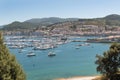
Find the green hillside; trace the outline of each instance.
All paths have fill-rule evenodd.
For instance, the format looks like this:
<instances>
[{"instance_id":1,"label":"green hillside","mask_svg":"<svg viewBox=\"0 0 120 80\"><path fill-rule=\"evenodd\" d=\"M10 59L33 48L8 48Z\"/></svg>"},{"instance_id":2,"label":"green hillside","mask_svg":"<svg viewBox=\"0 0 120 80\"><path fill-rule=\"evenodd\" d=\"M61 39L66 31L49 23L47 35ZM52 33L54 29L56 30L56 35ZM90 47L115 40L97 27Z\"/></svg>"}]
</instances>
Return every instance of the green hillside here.
<instances>
[{"instance_id":1,"label":"green hillside","mask_svg":"<svg viewBox=\"0 0 120 80\"><path fill-rule=\"evenodd\" d=\"M38 27L47 26L51 25L50 26L55 24L58 23L56 24L61 24L65 22L70 22L68 21L72 22L73 26L75 22L80 22L85 25L96 25L100 26L98 25L103 26L107 25L110 26L120 26L120 15L114 14L110 15L109 15L102 18L98 18L88 19L72 18L59 18L55 17L45 18L39 18L41 19L38 18L27 20L23 22L20 22L16 21L10 24L3 26L3 28L1 29L6 30L12 30L27 29L32 29Z\"/></svg>"},{"instance_id":2,"label":"green hillside","mask_svg":"<svg viewBox=\"0 0 120 80\"><path fill-rule=\"evenodd\" d=\"M77 21L79 19L77 18L61 18L55 17L52 17L48 18L35 18L28 20L24 21L27 22L28 22L42 26L46 26L56 23L68 21Z\"/></svg>"},{"instance_id":3,"label":"green hillside","mask_svg":"<svg viewBox=\"0 0 120 80\"><path fill-rule=\"evenodd\" d=\"M37 27L37 25L27 22L20 22L16 21L12 23L4 26L2 29L5 30L13 30L26 29L32 29L36 27Z\"/></svg>"}]
</instances>

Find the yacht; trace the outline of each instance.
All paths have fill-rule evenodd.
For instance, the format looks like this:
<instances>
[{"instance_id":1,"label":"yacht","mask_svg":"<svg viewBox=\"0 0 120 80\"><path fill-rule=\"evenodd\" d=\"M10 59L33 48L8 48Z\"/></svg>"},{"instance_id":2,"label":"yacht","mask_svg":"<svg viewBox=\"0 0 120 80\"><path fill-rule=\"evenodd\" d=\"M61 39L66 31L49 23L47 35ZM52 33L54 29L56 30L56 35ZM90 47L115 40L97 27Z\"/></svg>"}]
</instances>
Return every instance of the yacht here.
<instances>
[{"instance_id":1,"label":"yacht","mask_svg":"<svg viewBox=\"0 0 120 80\"><path fill-rule=\"evenodd\" d=\"M77 46L76 45L76 49L79 49L81 47Z\"/></svg>"},{"instance_id":2,"label":"yacht","mask_svg":"<svg viewBox=\"0 0 120 80\"><path fill-rule=\"evenodd\" d=\"M34 56L36 56L36 54L32 52L30 52L26 55L29 57Z\"/></svg>"},{"instance_id":3,"label":"yacht","mask_svg":"<svg viewBox=\"0 0 120 80\"><path fill-rule=\"evenodd\" d=\"M49 52L48 55L49 56L55 56L57 55L53 52Z\"/></svg>"}]
</instances>

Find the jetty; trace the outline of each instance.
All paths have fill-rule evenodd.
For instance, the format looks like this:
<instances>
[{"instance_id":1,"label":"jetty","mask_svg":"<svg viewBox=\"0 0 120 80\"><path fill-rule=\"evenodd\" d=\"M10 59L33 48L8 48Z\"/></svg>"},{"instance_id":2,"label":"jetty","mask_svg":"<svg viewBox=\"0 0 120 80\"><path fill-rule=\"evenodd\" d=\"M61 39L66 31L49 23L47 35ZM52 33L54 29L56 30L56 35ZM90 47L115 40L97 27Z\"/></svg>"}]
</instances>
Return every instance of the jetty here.
<instances>
[{"instance_id":1,"label":"jetty","mask_svg":"<svg viewBox=\"0 0 120 80\"><path fill-rule=\"evenodd\" d=\"M87 39L86 42L99 43L107 43L120 42L120 36L109 36L107 37L97 38L91 39Z\"/></svg>"}]
</instances>

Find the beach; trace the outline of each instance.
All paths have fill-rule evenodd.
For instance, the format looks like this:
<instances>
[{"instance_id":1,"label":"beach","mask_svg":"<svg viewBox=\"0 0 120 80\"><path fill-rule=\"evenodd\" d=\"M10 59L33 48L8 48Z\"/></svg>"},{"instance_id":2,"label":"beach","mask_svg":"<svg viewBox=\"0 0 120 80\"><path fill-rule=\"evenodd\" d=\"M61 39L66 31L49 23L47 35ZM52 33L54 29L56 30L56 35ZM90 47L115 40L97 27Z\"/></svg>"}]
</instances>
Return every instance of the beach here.
<instances>
[{"instance_id":1,"label":"beach","mask_svg":"<svg viewBox=\"0 0 120 80\"><path fill-rule=\"evenodd\" d=\"M79 76L81 77L76 77L68 78L64 78L54 79L57 80L93 80L97 78L98 77L100 76L82 76L84 77Z\"/></svg>"}]
</instances>

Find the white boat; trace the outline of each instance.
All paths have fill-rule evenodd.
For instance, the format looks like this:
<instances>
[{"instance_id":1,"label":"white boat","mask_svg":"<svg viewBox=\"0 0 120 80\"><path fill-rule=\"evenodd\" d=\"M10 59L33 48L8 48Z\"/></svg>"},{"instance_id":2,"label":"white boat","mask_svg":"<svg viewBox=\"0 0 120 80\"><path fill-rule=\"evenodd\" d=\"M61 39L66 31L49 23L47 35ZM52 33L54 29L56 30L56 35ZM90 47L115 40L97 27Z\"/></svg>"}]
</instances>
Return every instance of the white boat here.
<instances>
[{"instance_id":1,"label":"white boat","mask_svg":"<svg viewBox=\"0 0 120 80\"><path fill-rule=\"evenodd\" d=\"M86 46L90 46L90 43L85 43L84 45Z\"/></svg>"},{"instance_id":2,"label":"white boat","mask_svg":"<svg viewBox=\"0 0 120 80\"><path fill-rule=\"evenodd\" d=\"M51 49L57 47L57 45L48 43L43 43L45 44L39 44L41 45L34 46L34 50L44 50Z\"/></svg>"},{"instance_id":3,"label":"white boat","mask_svg":"<svg viewBox=\"0 0 120 80\"><path fill-rule=\"evenodd\" d=\"M76 49L79 49L81 47L77 46L76 45Z\"/></svg>"},{"instance_id":4,"label":"white boat","mask_svg":"<svg viewBox=\"0 0 120 80\"><path fill-rule=\"evenodd\" d=\"M36 54L32 52L30 52L26 55L29 57L34 56L36 56Z\"/></svg>"},{"instance_id":5,"label":"white boat","mask_svg":"<svg viewBox=\"0 0 120 80\"><path fill-rule=\"evenodd\" d=\"M57 55L53 52L49 52L48 55L49 56L55 56Z\"/></svg>"},{"instance_id":6,"label":"white boat","mask_svg":"<svg viewBox=\"0 0 120 80\"><path fill-rule=\"evenodd\" d=\"M89 43L86 43L77 45L78 46L90 46L90 44Z\"/></svg>"}]
</instances>

